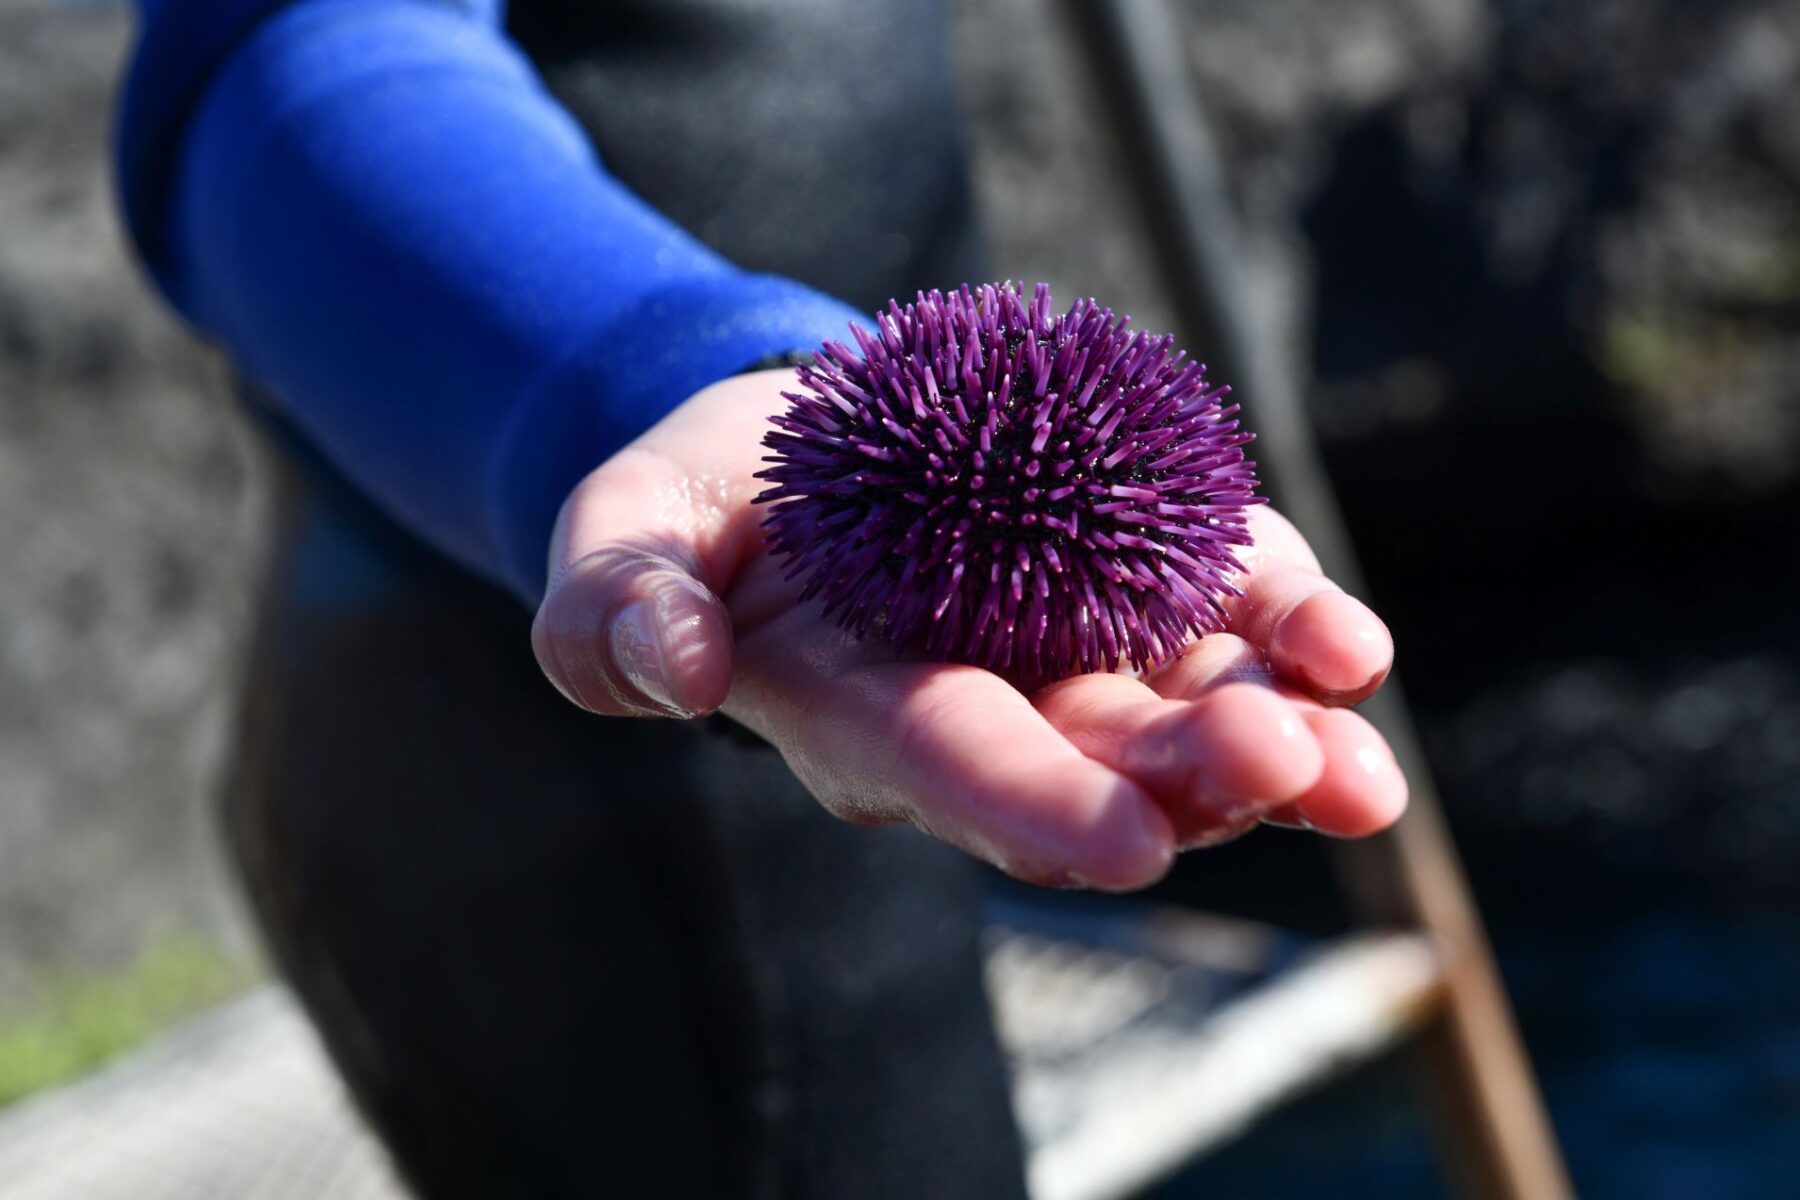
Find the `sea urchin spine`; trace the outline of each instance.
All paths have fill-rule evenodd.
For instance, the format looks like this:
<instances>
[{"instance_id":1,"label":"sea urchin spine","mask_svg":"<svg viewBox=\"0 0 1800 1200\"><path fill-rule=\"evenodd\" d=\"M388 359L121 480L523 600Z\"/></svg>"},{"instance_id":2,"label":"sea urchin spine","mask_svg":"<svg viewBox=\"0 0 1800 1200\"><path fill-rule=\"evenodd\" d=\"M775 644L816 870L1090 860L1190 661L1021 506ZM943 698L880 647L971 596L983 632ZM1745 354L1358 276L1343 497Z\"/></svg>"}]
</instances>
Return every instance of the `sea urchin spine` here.
<instances>
[{"instance_id":1,"label":"sea urchin spine","mask_svg":"<svg viewBox=\"0 0 1800 1200\"><path fill-rule=\"evenodd\" d=\"M783 393L791 406L768 435L766 535L790 579L806 575L801 599L822 598L825 610L859 638L872 633L930 656L1045 680L1130 663L1140 670L1171 660L1194 638L1222 628L1240 564L1234 548L1251 544L1245 517L1257 482L1234 413L1170 337L1146 336L1089 298L1054 316L1047 286L1039 284L1030 302L1008 284L924 295L879 314L876 334L851 327L859 352L833 341L797 372L803 393Z\"/></svg>"}]
</instances>

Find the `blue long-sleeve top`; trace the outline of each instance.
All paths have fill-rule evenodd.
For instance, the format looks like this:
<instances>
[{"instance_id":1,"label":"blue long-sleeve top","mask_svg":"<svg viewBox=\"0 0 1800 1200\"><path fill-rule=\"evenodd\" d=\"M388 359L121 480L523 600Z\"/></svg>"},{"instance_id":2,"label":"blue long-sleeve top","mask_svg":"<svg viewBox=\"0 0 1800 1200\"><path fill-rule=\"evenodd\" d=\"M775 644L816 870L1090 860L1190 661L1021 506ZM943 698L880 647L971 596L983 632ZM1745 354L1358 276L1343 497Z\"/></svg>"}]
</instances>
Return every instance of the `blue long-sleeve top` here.
<instances>
[{"instance_id":1,"label":"blue long-sleeve top","mask_svg":"<svg viewBox=\"0 0 1800 1200\"><path fill-rule=\"evenodd\" d=\"M500 0L141 0L141 35L124 88L117 150L125 221L150 272L173 305L279 399L286 417L392 514L450 555L535 600L545 581L547 540L558 504L580 477L694 391L760 360L842 336L857 312L792 281L741 272L646 206L609 173L500 28Z\"/></svg>"}]
</instances>

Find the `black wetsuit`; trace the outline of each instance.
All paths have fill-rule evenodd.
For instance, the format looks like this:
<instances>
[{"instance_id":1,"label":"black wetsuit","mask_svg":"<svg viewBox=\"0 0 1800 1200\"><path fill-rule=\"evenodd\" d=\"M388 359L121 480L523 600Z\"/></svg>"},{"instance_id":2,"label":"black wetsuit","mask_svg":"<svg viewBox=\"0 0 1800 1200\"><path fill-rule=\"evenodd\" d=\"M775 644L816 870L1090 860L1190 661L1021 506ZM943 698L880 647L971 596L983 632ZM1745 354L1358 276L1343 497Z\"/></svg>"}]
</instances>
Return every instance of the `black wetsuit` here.
<instances>
[{"instance_id":1,"label":"black wetsuit","mask_svg":"<svg viewBox=\"0 0 1800 1200\"><path fill-rule=\"evenodd\" d=\"M520 602L430 552L279 432L282 530L253 673L240 778L227 803L231 836L269 939L365 1108L416 1186L428 1197L1022 1197L1021 1158L975 953L982 874L969 860L907 830L854 830L827 817L769 750L722 726L595 719L562 702L534 665ZM978 275L939 10L935 3L513 0L509 26L617 173L650 202L741 264L794 277L862 306ZM826 174L832 188L797 186Z\"/></svg>"}]
</instances>

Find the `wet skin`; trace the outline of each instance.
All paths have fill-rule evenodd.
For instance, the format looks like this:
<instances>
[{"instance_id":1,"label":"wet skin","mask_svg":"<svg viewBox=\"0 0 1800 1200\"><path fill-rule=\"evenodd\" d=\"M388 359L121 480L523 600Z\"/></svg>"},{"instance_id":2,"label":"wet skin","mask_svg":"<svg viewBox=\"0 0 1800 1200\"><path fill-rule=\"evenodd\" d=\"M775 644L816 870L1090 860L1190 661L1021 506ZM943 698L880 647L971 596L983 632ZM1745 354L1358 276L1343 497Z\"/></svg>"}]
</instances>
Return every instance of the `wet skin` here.
<instances>
[{"instance_id":1,"label":"wet skin","mask_svg":"<svg viewBox=\"0 0 1800 1200\"><path fill-rule=\"evenodd\" d=\"M533 646L547 675L572 702L605 715L678 718L722 711L767 739L829 812L858 824L910 823L1031 883L1122 890L1146 886L1164 875L1178 850L1217 844L1264 822L1303 826L1336 836L1363 836L1390 825L1405 809L1406 785L1383 738L1348 707L1378 689L1392 664L1393 642L1380 619L1324 576L1302 536L1277 513L1258 507L1228 630L1193 643L1178 659L1144 677L1097 673L1025 690L982 668L898 659L887 644L855 641L795 595L763 548L756 507L767 415L786 407L779 394L796 386L791 371L737 376L698 393L579 484L563 506L550 551L550 583L533 628Z\"/></svg>"}]
</instances>

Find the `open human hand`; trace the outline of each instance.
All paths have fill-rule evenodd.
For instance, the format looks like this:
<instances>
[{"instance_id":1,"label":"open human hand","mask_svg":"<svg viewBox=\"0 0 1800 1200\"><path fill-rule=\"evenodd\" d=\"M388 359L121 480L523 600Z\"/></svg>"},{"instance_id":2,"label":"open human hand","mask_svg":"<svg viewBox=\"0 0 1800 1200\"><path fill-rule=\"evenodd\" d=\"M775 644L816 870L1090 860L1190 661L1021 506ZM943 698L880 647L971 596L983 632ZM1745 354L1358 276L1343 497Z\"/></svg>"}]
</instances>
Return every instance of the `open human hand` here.
<instances>
[{"instance_id":1,"label":"open human hand","mask_svg":"<svg viewBox=\"0 0 1800 1200\"><path fill-rule=\"evenodd\" d=\"M544 672L572 702L603 715L680 718L721 710L768 740L827 810L858 825L908 822L1030 883L1120 890L1148 886L1167 872L1176 850L1218 844L1262 822L1304 826L1341 837L1371 834L1396 820L1406 805L1406 783L1381 735L1347 707L1379 688L1391 665L1392 641L1380 619L1324 576L1305 541L1284 518L1258 507L1228 630L1195 642L1179 659L1144 676L1089 673L1026 692L982 667L899 658L885 642L856 640L807 603L764 550L756 496L768 415L783 410L795 376L786 370L739 375L701 391L583 480L564 503L552 540L549 584L531 635Z\"/></svg>"}]
</instances>

